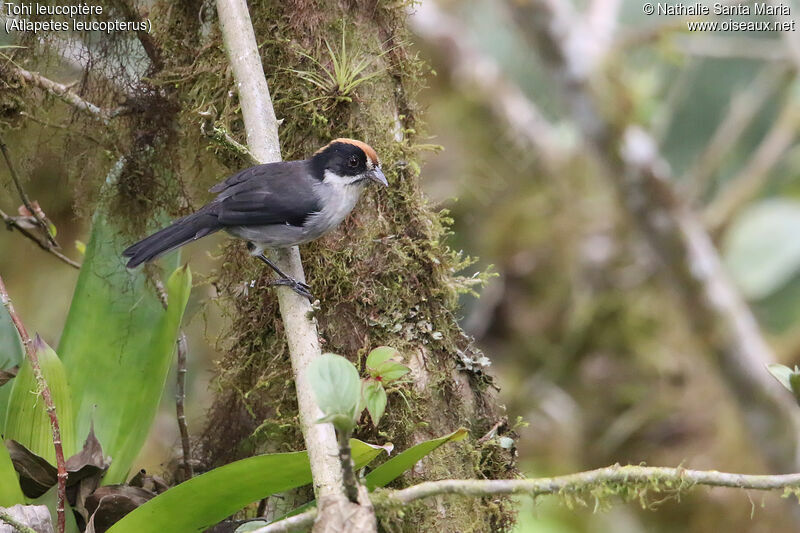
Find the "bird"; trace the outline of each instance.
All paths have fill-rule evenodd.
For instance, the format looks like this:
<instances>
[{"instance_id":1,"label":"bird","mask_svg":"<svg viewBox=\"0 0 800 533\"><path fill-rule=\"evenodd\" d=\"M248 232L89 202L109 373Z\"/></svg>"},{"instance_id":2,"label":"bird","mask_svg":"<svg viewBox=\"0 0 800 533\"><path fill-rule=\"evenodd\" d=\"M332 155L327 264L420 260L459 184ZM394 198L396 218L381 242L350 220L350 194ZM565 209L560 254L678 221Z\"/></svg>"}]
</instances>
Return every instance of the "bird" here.
<instances>
[{"instance_id":1,"label":"bird","mask_svg":"<svg viewBox=\"0 0 800 533\"><path fill-rule=\"evenodd\" d=\"M267 264L279 277L269 284L287 286L303 297L313 300L310 286L286 274L264 255L265 248L287 248L315 240L338 226L353 209L368 183L375 182L387 188L388 184L376 151L364 142L346 138L336 138L307 159L255 165L238 172L211 188L209 192L218 194L213 200L190 215L175 220L168 226L125 249L122 254L127 260L127 268L134 268L189 243L222 230L235 237L246 241L250 254Z\"/></svg>"}]
</instances>

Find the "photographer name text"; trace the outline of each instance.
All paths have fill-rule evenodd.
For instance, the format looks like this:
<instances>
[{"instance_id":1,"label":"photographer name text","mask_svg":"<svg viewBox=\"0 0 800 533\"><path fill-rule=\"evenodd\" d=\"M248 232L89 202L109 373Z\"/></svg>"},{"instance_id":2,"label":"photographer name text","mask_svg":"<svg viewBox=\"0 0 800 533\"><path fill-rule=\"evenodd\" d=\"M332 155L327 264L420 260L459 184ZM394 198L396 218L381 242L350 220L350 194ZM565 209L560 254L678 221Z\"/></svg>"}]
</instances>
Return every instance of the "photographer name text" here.
<instances>
[{"instance_id":1,"label":"photographer name text","mask_svg":"<svg viewBox=\"0 0 800 533\"><path fill-rule=\"evenodd\" d=\"M788 4L755 3L751 4L742 3L738 4L716 3L710 6L700 3L668 3L661 2L647 5L656 7L649 14L676 16L701 16L716 15L739 16L761 15L774 16L791 16L791 10Z\"/></svg>"}]
</instances>

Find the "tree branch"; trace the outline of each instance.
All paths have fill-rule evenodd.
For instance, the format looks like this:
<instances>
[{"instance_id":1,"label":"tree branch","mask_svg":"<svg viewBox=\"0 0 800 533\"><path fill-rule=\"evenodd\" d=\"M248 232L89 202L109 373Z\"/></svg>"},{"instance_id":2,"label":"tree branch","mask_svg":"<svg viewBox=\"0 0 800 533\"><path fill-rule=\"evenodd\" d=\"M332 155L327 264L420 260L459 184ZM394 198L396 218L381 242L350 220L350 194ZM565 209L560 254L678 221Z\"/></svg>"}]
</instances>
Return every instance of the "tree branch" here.
<instances>
[{"instance_id":1,"label":"tree branch","mask_svg":"<svg viewBox=\"0 0 800 533\"><path fill-rule=\"evenodd\" d=\"M2 279L0 276L0 302L4 305L16 328L21 339L38 384L50 421L57 466L57 507L56 505L58 533L65 533L65 509L67 469L62 445L60 428L56 412L56 408L52 398L50 390L42 371L39 363L37 351L39 347L34 345L22 321L14 308ZM44 344L37 335L36 344Z\"/></svg>"},{"instance_id":2,"label":"tree branch","mask_svg":"<svg viewBox=\"0 0 800 533\"><path fill-rule=\"evenodd\" d=\"M605 485L620 485L624 488L642 486L655 493L674 493L683 492L698 485L712 487L723 487L766 491L777 490L800 491L800 473L781 475L753 475L663 467L631 466L612 465L604 468L561 476L544 478L503 480L448 479L421 483L401 490L381 490L372 494L373 505L380 510L406 505L418 500L443 495L458 495L476 498L518 494L534 497L546 495L585 493ZM284 533L307 528L314 520L316 508L256 530L252 533Z\"/></svg>"},{"instance_id":3,"label":"tree branch","mask_svg":"<svg viewBox=\"0 0 800 533\"><path fill-rule=\"evenodd\" d=\"M40 88L55 96L76 109L98 119L106 125L116 116L122 111L122 107L115 110L108 110L100 107L84 99L69 89L66 85L56 82L38 74L26 70L22 68L9 65L12 74L16 74L19 78Z\"/></svg>"},{"instance_id":4,"label":"tree branch","mask_svg":"<svg viewBox=\"0 0 800 533\"><path fill-rule=\"evenodd\" d=\"M185 480L189 480L194 476L193 467L191 463L191 448L185 414L185 385L187 369L187 357L188 349L186 337L183 331L180 329L176 345L177 359L176 382L176 416L180 434L183 458L183 465ZM166 290L162 282L156 279L154 282L159 299L166 312L168 305L168 298Z\"/></svg>"},{"instance_id":5,"label":"tree branch","mask_svg":"<svg viewBox=\"0 0 800 533\"><path fill-rule=\"evenodd\" d=\"M15 229L25 237L32 241L43 250L50 253L65 263L77 269L81 268L81 264L69 258L56 249L51 246L48 242L44 242L26 228L14 217L11 217L0 209L0 217L8 229Z\"/></svg>"},{"instance_id":6,"label":"tree branch","mask_svg":"<svg viewBox=\"0 0 800 533\"><path fill-rule=\"evenodd\" d=\"M338 447L333 425L315 423L322 415L315 401L311 387L306 377L306 370L310 362L321 355L316 325L311 316L312 309L309 302L286 287L277 287L280 310L285 329L295 382L301 428L308 451L314 485L323 515L318 523L346 520L338 503L349 504L343 492L341 467L338 461ZM247 6L244 0L217 0L217 9L225 47L237 86L250 152L262 163L281 161L281 155L278 134L278 125L273 108ZM290 249L273 251L271 257L279 268L299 281L305 281L299 250L296 246ZM372 532L376 529L374 513L371 514ZM358 514L359 505L354 507L354 514Z\"/></svg>"}]
</instances>

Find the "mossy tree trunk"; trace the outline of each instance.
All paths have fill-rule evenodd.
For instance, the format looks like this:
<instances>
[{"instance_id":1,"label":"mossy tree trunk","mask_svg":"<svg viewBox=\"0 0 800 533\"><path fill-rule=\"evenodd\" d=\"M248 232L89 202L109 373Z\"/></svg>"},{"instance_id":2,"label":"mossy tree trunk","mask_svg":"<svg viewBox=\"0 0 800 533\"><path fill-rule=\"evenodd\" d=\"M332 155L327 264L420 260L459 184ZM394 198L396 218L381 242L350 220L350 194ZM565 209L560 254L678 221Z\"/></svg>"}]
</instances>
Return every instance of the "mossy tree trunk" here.
<instances>
[{"instance_id":1,"label":"mossy tree trunk","mask_svg":"<svg viewBox=\"0 0 800 533\"><path fill-rule=\"evenodd\" d=\"M446 246L446 221L426 204L421 192L417 161L421 152L418 111L414 99L424 67L408 50L404 6L363 5L357 2L336 7L310 2L274 3L268 6L250 5L257 37L266 39L261 51L278 118L284 120L280 130L285 159L304 157L336 136L364 139L378 151L390 181L389 189L370 192L339 231L302 249L307 276L322 304L316 314L324 350L341 354L356 362L372 347L391 344L407 356L413 371L413 384L390 397L388 416L378 429L364 419L360 436L368 440L390 440L401 450L419 441L466 426L472 431L472 444L451 447L425 461L409 479L419 480L445 477L508 476L507 458L490 444L481 450L474 444L500 417L487 378L478 372L465 370L461 360L479 358L454 319L458 295L470 285L456 273L466 262ZM231 439L260 448L276 448L276 440L294 449L301 440L294 420L296 411L283 332L274 295L265 286L270 274L247 259L242 246L231 245L217 283L233 311L227 354L220 363L219 390L202 444L211 464L231 459ZM444 507L418 506L401 520L382 516L383 522L401 530L482 531L507 523L509 511L492 503L454 499L439 503ZM339 74L344 78L363 59L371 65L354 79L369 76L350 91L330 81L323 69L333 70L331 51L344 66ZM322 88L306 80L316 74L331 86ZM255 287L243 293L236 288L255 277Z\"/></svg>"}]
</instances>

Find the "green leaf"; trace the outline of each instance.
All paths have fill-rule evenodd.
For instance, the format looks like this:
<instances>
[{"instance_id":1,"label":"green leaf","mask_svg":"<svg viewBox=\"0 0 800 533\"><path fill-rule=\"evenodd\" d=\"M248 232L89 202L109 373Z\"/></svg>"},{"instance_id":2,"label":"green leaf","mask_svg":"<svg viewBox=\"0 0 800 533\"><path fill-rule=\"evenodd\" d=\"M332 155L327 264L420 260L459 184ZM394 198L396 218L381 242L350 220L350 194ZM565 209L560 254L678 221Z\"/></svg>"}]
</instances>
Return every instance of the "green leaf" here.
<instances>
[{"instance_id":1,"label":"green leaf","mask_svg":"<svg viewBox=\"0 0 800 533\"><path fill-rule=\"evenodd\" d=\"M800 232L800 202L786 199L769 199L755 204L745 210L735 219L725 237L722 248L724 263L747 299L756 300L769 296L790 281L800 269L800 241L797 237Z\"/></svg>"},{"instance_id":2,"label":"green leaf","mask_svg":"<svg viewBox=\"0 0 800 533\"><path fill-rule=\"evenodd\" d=\"M16 329L11 320L5 307L0 304L0 370L6 370L16 366L20 366L24 358L24 352L22 344ZM1 386L0 387L0 431L5 425L5 419L9 396L13 385L13 380Z\"/></svg>"},{"instance_id":3,"label":"green leaf","mask_svg":"<svg viewBox=\"0 0 800 533\"><path fill-rule=\"evenodd\" d=\"M373 471L366 475L366 482L368 490L372 490L377 487L383 487L401 475L407 470L413 467L418 461L432 452L439 447L448 442L463 440L469 432L465 429L461 428L448 435L420 443L402 452L374 469Z\"/></svg>"},{"instance_id":4,"label":"green leaf","mask_svg":"<svg viewBox=\"0 0 800 533\"><path fill-rule=\"evenodd\" d=\"M4 438L15 440L53 465L56 465L51 425L30 360L26 358L21 367L18 375L14 379L7 409ZM34 341L34 346L42 373L50 391L59 423L63 449L65 457L69 457L76 452L75 421L71 396L64 367L53 349L37 336Z\"/></svg>"},{"instance_id":5,"label":"green leaf","mask_svg":"<svg viewBox=\"0 0 800 533\"><path fill-rule=\"evenodd\" d=\"M382 346L372 350L368 355L366 361L366 365L367 369L373 370L386 361L394 358L400 360L401 356L398 350L388 346Z\"/></svg>"},{"instance_id":6,"label":"green leaf","mask_svg":"<svg viewBox=\"0 0 800 533\"><path fill-rule=\"evenodd\" d=\"M120 254L131 239L121 237L108 222L102 213L97 212L93 220L93 228L58 351L67 369L77 414L77 436L82 442L88 434L92 421L105 454L112 457L111 466L103 480L104 484L123 483L147 436L157 411L172 360L179 326L189 294L191 274L188 268L176 269L167 282L169 309L164 311L155 291L141 270L128 271ZM175 256L171 261L161 261L170 273Z\"/></svg>"},{"instance_id":7,"label":"green leaf","mask_svg":"<svg viewBox=\"0 0 800 533\"><path fill-rule=\"evenodd\" d=\"M25 499L19 485L18 476L13 466L8 450L1 439L0 442L0 507L9 507L18 504L25 504Z\"/></svg>"},{"instance_id":8,"label":"green leaf","mask_svg":"<svg viewBox=\"0 0 800 533\"><path fill-rule=\"evenodd\" d=\"M409 372L410 370L407 366L391 361L385 361L378 366L375 370L376 377L380 377L385 382L390 382L400 378Z\"/></svg>"},{"instance_id":9,"label":"green leaf","mask_svg":"<svg viewBox=\"0 0 800 533\"><path fill-rule=\"evenodd\" d=\"M771 375L782 385L791 392L792 390L792 386L790 382L790 378L793 373L792 369L784 365L776 363L766 365L766 366Z\"/></svg>"},{"instance_id":10,"label":"green leaf","mask_svg":"<svg viewBox=\"0 0 800 533\"><path fill-rule=\"evenodd\" d=\"M336 427L342 431L349 431L355 423L356 418L360 411L361 383L356 367L342 356L326 353L312 361L306 371L318 405L327 418L331 417L330 421L335 423Z\"/></svg>"},{"instance_id":11,"label":"green leaf","mask_svg":"<svg viewBox=\"0 0 800 533\"><path fill-rule=\"evenodd\" d=\"M215 469L185 482L164 492L133 511L109 529L107 533L193 533L208 528L251 503L271 495L309 484L312 480L307 452L298 452L262 455L241 460ZM351 444L355 465L359 469L371 461L384 449L352 439Z\"/></svg>"},{"instance_id":12,"label":"green leaf","mask_svg":"<svg viewBox=\"0 0 800 533\"><path fill-rule=\"evenodd\" d=\"M468 433L467 429L461 428L459 430L439 438L423 442L408 449L382 464L366 475L367 486L369 490L385 486L411 468L421 459L445 443L452 441L461 441ZM316 506L316 501L312 501L294 509L288 513L275 519L273 523L298 514Z\"/></svg>"},{"instance_id":13,"label":"green leaf","mask_svg":"<svg viewBox=\"0 0 800 533\"><path fill-rule=\"evenodd\" d=\"M373 422L373 425L377 427L380 420L385 410L387 402L387 396L384 387L380 382L369 380L364 384L364 398L367 409Z\"/></svg>"}]
</instances>

